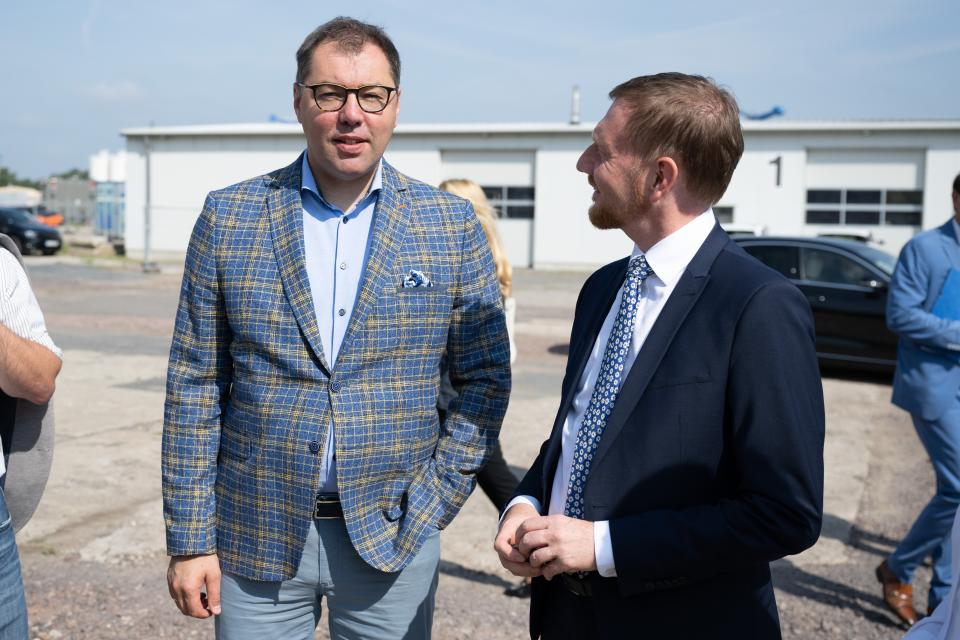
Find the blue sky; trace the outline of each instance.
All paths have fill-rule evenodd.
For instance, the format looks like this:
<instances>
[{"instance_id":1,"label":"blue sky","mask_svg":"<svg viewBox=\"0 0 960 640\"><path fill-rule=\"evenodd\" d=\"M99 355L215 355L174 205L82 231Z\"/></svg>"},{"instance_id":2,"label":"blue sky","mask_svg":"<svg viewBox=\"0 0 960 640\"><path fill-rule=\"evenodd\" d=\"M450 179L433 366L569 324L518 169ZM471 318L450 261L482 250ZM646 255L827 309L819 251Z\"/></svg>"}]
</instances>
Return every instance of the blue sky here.
<instances>
[{"instance_id":1,"label":"blue sky","mask_svg":"<svg viewBox=\"0 0 960 640\"><path fill-rule=\"evenodd\" d=\"M671 70L708 74L733 91L745 112L761 112L780 104L790 119L911 118L960 118L960 2L949 0L806 1L789 3L693 1L668 3L643 2L495 0L467 3L402 0L331 2L170 0L164 3L109 0L22 2L8 1L0 9L0 162L25 177L38 178L76 166L86 168L88 156L100 149L122 149L121 128L135 126L267 121L271 114L292 119L291 95L296 47L313 27L340 13L382 24L394 39L403 59L401 122L562 122L568 119L571 86L581 86L583 121L599 120L608 106L607 93L612 86L635 75Z\"/></svg>"}]
</instances>

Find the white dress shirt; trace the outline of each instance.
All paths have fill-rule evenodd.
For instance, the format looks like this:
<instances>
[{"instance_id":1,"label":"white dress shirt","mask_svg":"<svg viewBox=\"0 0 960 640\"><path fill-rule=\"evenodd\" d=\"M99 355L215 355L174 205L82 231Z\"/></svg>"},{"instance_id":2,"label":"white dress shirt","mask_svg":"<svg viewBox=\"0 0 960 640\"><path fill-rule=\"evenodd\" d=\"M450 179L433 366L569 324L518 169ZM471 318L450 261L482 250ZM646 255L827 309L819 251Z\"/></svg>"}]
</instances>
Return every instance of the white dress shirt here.
<instances>
[{"instance_id":1,"label":"white dress shirt","mask_svg":"<svg viewBox=\"0 0 960 640\"><path fill-rule=\"evenodd\" d=\"M709 209L655 245L644 254L636 245L631 256L644 255L653 272L642 284L631 344L623 371L629 372L645 340L681 277L715 225L713 211ZM604 352L620 306L623 288L622 284L601 328L577 386L572 405L563 424L561 456L554 477L549 503L548 515L563 514L569 483L574 451L581 422L590 400L600 369ZM616 577L616 572L608 521L596 521L594 525L594 542L597 567L601 577ZM540 512L541 506L533 496L518 496L508 505L507 509L519 502L527 502Z\"/></svg>"},{"instance_id":2,"label":"white dress shirt","mask_svg":"<svg viewBox=\"0 0 960 640\"><path fill-rule=\"evenodd\" d=\"M25 271L16 257L4 248L0 248L0 321L13 333L22 338L31 340L42 345L62 359L62 352L54 343L47 331L42 313L36 298L31 288ZM0 444L0 478L5 474L5 468L2 444Z\"/></svg>"}]
</instances>

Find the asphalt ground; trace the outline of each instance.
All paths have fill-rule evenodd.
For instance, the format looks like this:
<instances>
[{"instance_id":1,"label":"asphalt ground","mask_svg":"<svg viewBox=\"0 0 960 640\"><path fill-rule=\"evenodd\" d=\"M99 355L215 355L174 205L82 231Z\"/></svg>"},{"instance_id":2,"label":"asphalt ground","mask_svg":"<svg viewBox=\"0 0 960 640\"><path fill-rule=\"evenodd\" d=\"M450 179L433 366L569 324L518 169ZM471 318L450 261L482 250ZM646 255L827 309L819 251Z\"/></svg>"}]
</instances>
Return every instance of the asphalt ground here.
<instances>
[{"instance_id":1,"label":"asphalt ground","mask_svg":"<svg viewBox=\"0 0 960 640\"><path fill-rule=\"evenodd\" d=\"M142 274L130 260L28 257L28 269L55 341L64 349L65 359L56 394L57 440L54 465L47 491L35 517L19 535L33 638L211 638L212 623L181 617L167 594L159 479L159 456L165 369L180 279L175 264L158 274ZM900 638L904 632L883 607L872 570L902 535L933 491L933 476L907 416L889 404L890 386L884 378L830 374L823 379L827 408L825 532L813 550L772 564L784 638ZM574 302L587 272L516 271L518 359L514 369L514 390L501 437L507 460L520 471L530 463L549 430L556 408ZM477 491L442 538L443 547L434 631L435 639L525 639L528 601L503 596L502 590L516 581L499 566L491 545L497 520L493 506ZM922 568L916 580L917 608L924 608L929 570ZM643 637L643 620L638 620L637 637ZM323 621L316 638L327 638Z\"/></svg>"}]
</instances>

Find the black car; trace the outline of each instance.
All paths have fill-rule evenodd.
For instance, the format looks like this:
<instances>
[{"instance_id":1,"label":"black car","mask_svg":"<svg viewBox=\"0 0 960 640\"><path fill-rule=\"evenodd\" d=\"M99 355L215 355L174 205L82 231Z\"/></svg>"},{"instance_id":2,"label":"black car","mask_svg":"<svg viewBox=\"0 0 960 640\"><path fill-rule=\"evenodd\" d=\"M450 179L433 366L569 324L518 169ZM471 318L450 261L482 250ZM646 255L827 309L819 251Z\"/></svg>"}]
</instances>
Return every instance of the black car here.
<instances>
[{"instance_id":1,"label":"black car","mask_svg":"<svg viewBox=\"0 0 960 640\"><path fill-rule=\"evenodd\" d=\"M62 239L58 230L41 223L26 211L12 208L0 208L0 233L10 236L22 253L27 254L37 252L41 252L46 255L52 255L62 248Z\"/></svg>"},{"instance_id":2,"label":"black car","mask_svg":"<svg viewBox=\"0 0 960 640\"><path fill-rule=\"evenodd\" d=\"M896 365L897 337L886 327L885 314L888 289L896 263L896 257L861 242L828 238L766 237L733 237L742 248L768 266L783 274L807 296L814 314L817 350L821 363L890 373Z\"/></svg>"}]
</instances>

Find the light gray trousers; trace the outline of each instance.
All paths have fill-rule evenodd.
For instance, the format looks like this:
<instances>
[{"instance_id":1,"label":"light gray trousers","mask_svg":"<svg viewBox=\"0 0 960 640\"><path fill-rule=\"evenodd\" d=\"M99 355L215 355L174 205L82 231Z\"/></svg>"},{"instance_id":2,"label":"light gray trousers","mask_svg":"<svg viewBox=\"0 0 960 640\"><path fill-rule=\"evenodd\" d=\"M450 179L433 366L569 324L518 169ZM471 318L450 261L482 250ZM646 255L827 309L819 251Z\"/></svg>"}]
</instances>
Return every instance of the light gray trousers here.
<instances>
[{"instance_id":1,"label":"light gray trousers","mask_svg":"<svg viewBox=\"0 0 960 640\"><path fill-rule=\"evenodd\" d=\"M320 618L324 598L328 609L330 637L334 640L429 640L431 636L435 593L437 585L440 548L440 531L434 532L411 563L399 573L385 573L372 568L360 558L349 539L343 519L315 520L310 530L297 574L294 578L281 582L259 582L224 573L221 582L221 615L215 618L217 640L265 640L273 638L296 640L312 640Z\"/></svg>"}]
</instances>

